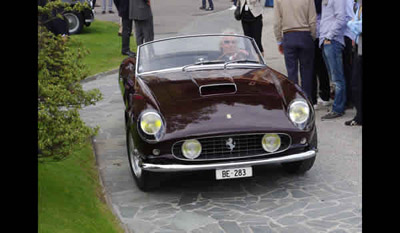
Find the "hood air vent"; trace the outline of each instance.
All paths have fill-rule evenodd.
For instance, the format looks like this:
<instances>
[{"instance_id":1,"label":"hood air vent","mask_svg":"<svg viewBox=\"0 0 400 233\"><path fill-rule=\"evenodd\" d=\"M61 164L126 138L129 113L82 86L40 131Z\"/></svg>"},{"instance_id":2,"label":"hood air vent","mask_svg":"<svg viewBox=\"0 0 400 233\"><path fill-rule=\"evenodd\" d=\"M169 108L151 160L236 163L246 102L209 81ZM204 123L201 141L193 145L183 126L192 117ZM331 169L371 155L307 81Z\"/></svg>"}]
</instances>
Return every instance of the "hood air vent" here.
<instances>
[{"instance_id":1,"label":"hood air vent","mask_svg":"<svg viewBox=\"0 0 400 233\"><path fill-rule=\"evenodd\" d=\"M203 96L211 95L226 94L231 94L236 93L237 89L236 84L232 83L223 83L221 84L217 84L203 85L199 87L200 95Z\"/></svg>"}]
</instances>

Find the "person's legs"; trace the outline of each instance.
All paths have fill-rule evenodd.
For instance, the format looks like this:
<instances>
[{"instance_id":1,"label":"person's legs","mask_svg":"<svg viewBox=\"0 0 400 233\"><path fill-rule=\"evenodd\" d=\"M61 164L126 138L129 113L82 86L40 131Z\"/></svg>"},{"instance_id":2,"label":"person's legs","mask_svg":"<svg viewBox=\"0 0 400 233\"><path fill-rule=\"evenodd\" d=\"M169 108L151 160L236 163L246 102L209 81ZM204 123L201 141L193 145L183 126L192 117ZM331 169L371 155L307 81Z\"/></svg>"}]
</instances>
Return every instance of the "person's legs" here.
<instances>
[{"instance_id":1,"label":"person's legs","mask_svg":"<svg viewBox=\"0 0 400 233\"><path fill-rule=\"evenodd\" d=\"M330 97L330 84L329 77L326 65L325 64L322 53L322 49L318 46L319 42L317 38L315 46L314 67L319 83L319 94L320 98L324 101L329 101Z\"/></svg>"},{"instance_id":2,"label":"person's legs","mask_svg":"<svg viewBox=\"0 0 400 233\"><path fill-rule=\"evenodd\" d=\"M353 102L356 109L356 115L354 119L357 123L362 124L362 72L362 56L359 56L356 51L355 57L354 55L352 74L353 74L352 79Z\"/></svg>"},{"instance_id":3,"label":"person's legs","mask_svg":"<svg viewBox=\"0 0 400 233\"><path fill-rule=\"evenodd\" d=\"M136 42L137 46L138 46L144 43L144 37L143 24L142 26L143 22L142 20L134 20L135 26L135 30Z\"/></svg>"},{"instance_id":4,"label":"person's legs","mask_svg":"<svg viewBox=\"0 0 400 233\"><path fill-rule=\"evenodd\" d=\"M130 34L132 30L132 20L128 19L126 19L122 18L122 51L121 51L123 54L129 52L130 50Z\"/></svg>"},{"instance_id":5,"label":"person's legs","mask_svg":"<svg viewBox=\"0 0 400 233\"><path fill-rule=\"evenodd\" d=\"M310 32L299 32L299 41L301 42L301 46L299 49L300 74L301 80L301 86L303 90L306 94L310 101L312 100L313 69L314 63L314 45Z\"/></svg>"},{"instance_id":6,"label":"person's legs","mask_svg":"<svg viewBox=\"0 0 400 233\"><path fill-rule=\"evenodd\" d=\"M150 18L150 19L143 21L143 34L144 42L154 41L154 32L153 21L153 17Z\"/></svg>"},{"instance_id":7,"label":"person's legs","mask_svg":"<svg viewBox=\"0 0 400 233\"><path fill-rule=\"evenodd\" d=\"M338 114L344 114L345 109L346 97L346 90L345 79L343 69L343 62L342 55L343 45L336 41L332 39L331 44L323 44L323 50L325 61L328 65L329 72L331 75L332 80L335 84L335 95L334 102L332 107L332 111Z\"/></svg>"},{"instance_id":8,"label":"person's legs","mask_svg":"<svg viewBox=\"0 0 400 233\"><path fill-rule=\"evenodd\" d=\"M213 1L212 0L208 0L209 6L209 8L213 9L214 8L213 3Z\"/></svg>"},{"instance_id":9,"label":"person's legs","mask_svg":"<svg viewBox=\"0 0 400 233\"><path fill-rule=\"evenodd\" d=\"M202 7L201 5L200 9L205 9L206 7L206 0L202 0Z\"/></svg>"},{"instance_id":10,"label":"person's legs","mask_svg":"<svg viewBox=\"0 0 400 233\"><path fill-rule=\"evenodd\" d=\"M351 85L352 71L352 41L349 37L345 36L344 39L345 42L345 46L343 50L343 66L346 85L348 87L352 86ZM352 98L352 92L351 88L346 88L346 98L347 102L346 104L347 106L351 106Z\"/></svg>"},{"instance_id":11,"label":"person's legs","mask_svg":"<svg viewBox=\"0 0 400 233\"><path fill-rule=\"evenodd\" d=\"M263 24L262 15L261 17L257 17L255 21L254 21L252 25L253 30L253 38L254 38L257 45L258 46L261 53L264 53L264 50L262 44L262 32Z\"/></svg>"},{"instance_id":12,"label":"person's legs","mask_svg":"<svg viewBox=\"0 0 400 233\"><path fill-rule=\"evenodd\" d=\"M283 44L284 58L287 71L288 75L288 79L297 84L298 84L298 59L299 61L298 53L298 49L296 43L297 40L294 32L289 32L291 33L285 33L283 37Z\"/></svg>"}]
</instances>

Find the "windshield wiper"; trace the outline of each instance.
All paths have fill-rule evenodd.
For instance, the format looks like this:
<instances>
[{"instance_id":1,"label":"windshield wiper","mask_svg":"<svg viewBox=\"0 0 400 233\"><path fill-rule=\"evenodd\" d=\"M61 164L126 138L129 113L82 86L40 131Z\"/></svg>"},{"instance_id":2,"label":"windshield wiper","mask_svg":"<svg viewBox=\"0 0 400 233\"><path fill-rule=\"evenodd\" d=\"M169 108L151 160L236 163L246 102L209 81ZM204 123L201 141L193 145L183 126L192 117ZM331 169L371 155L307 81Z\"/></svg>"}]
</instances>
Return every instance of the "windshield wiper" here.
<instances>
[{"instance_id":1,"label":"windshield wiper","mask_svg":"<svg viewBox=\"0 0 400 233\"><path fill-rule=\"evenodd\" d=\"M229 61L224 63L224 70L228 64L237 63L255 63L260 64L260 62L255 60L242 59L240 60L235 60Z\"/></svg>"},{"instance_id":2,"label":"windshield wiper","mask_svg":"<svg viewBox=\"0 0 400 233\"><path fill-rule=\"evenodd\" d=\"M186 68L190 66L206 65L209 64L218 64L225 63L225 61L223 60L209 60L211 61L206 60L204 61L199 61L193 64L186 65L182 67L182 71L185 71Z\"/></svg>"}]
</instances>

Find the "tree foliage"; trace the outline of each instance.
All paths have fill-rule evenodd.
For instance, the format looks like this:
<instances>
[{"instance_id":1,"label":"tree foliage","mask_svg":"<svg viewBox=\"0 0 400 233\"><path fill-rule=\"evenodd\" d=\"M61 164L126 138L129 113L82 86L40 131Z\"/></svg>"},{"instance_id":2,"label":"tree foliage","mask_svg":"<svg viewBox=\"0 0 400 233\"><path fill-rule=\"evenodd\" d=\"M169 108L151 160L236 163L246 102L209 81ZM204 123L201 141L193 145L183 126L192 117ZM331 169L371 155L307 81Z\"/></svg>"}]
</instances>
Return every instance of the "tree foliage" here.
<instances>
[{"instance_id":1,"label":"tree foliage","mask_svg":"<svg viewBox=\"0 0 400 233\"><path fill-rule=\"evenodd\" d=\"M93 105L103 97L98 89L84 91L80 83L88 74L86 65L82 62L82 58L89 53L81 45L79 49L71 49L70 44L70 38L66 36L56 35L46 29L40 21L38 24L38 143L39 151L38 155L39 161L49 160L60 160L67 157L71 152L73 145L81 144L89 137L97 133L98 128L89 128L80 118L79 111L83 106ZM40 20L40 14L51 12L51 8L55 5L51 2L43 7L38 6L39 18ZM62 4L59 0L57 4Z\"/></svg>"}]
</instances>

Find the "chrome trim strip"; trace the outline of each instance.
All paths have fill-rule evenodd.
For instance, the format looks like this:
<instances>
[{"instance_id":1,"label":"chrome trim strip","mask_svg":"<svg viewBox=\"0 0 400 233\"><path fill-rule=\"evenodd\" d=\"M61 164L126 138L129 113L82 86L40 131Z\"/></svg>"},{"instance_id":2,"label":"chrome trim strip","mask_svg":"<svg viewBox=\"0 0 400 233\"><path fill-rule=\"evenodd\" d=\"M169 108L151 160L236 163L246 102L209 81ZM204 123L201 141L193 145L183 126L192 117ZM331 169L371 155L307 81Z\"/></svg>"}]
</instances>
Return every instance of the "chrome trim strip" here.
<instances>
[{"instance_id":1,"label":"chrome trim strip","mask_svg":"<svg viewBox=\"0 0 400 233\"><path fill-rule=\"evenodd\" d=\"M224 64L206 64L208 65L195 66L184 71L192 72L193 71L206 70L210 70L219 69L224 70ZM136 72L136 76L152 74L157 73L180 71L181 71L184 66L180 66L182 67L165 68L167 69L156 70L143 72L140 73ZM249 69L253 68L255 68L253 69L267 67L265 66L267 65L263 64L245 63L242 63L238 64L233 64L227 69L240 68L249 68ZM137 62L138 60L139 54L138 56L137 54ZM137 69L139 67L136 67L136 71Z\"/></svg>"},{"instance_id":2,"label":"chrome trim strip","mask_svg":"<svg viewBox=\"0 0 400 233\"><path fill-rule=\"evenodd\" d=\"M176 172L193 171L206 170L221 169L238 167L249 166L261 165L278 163L287 162L292 162L296 161L303 160L316 156L316 150L311 150L302 153L294 154L280 157L263 159L247 161L238 161L219 163L191 165L173 164L169 164L167 165L163 164L159 164L141 163L142 169L153 172Z\"/></svg>"}]
</instances>

